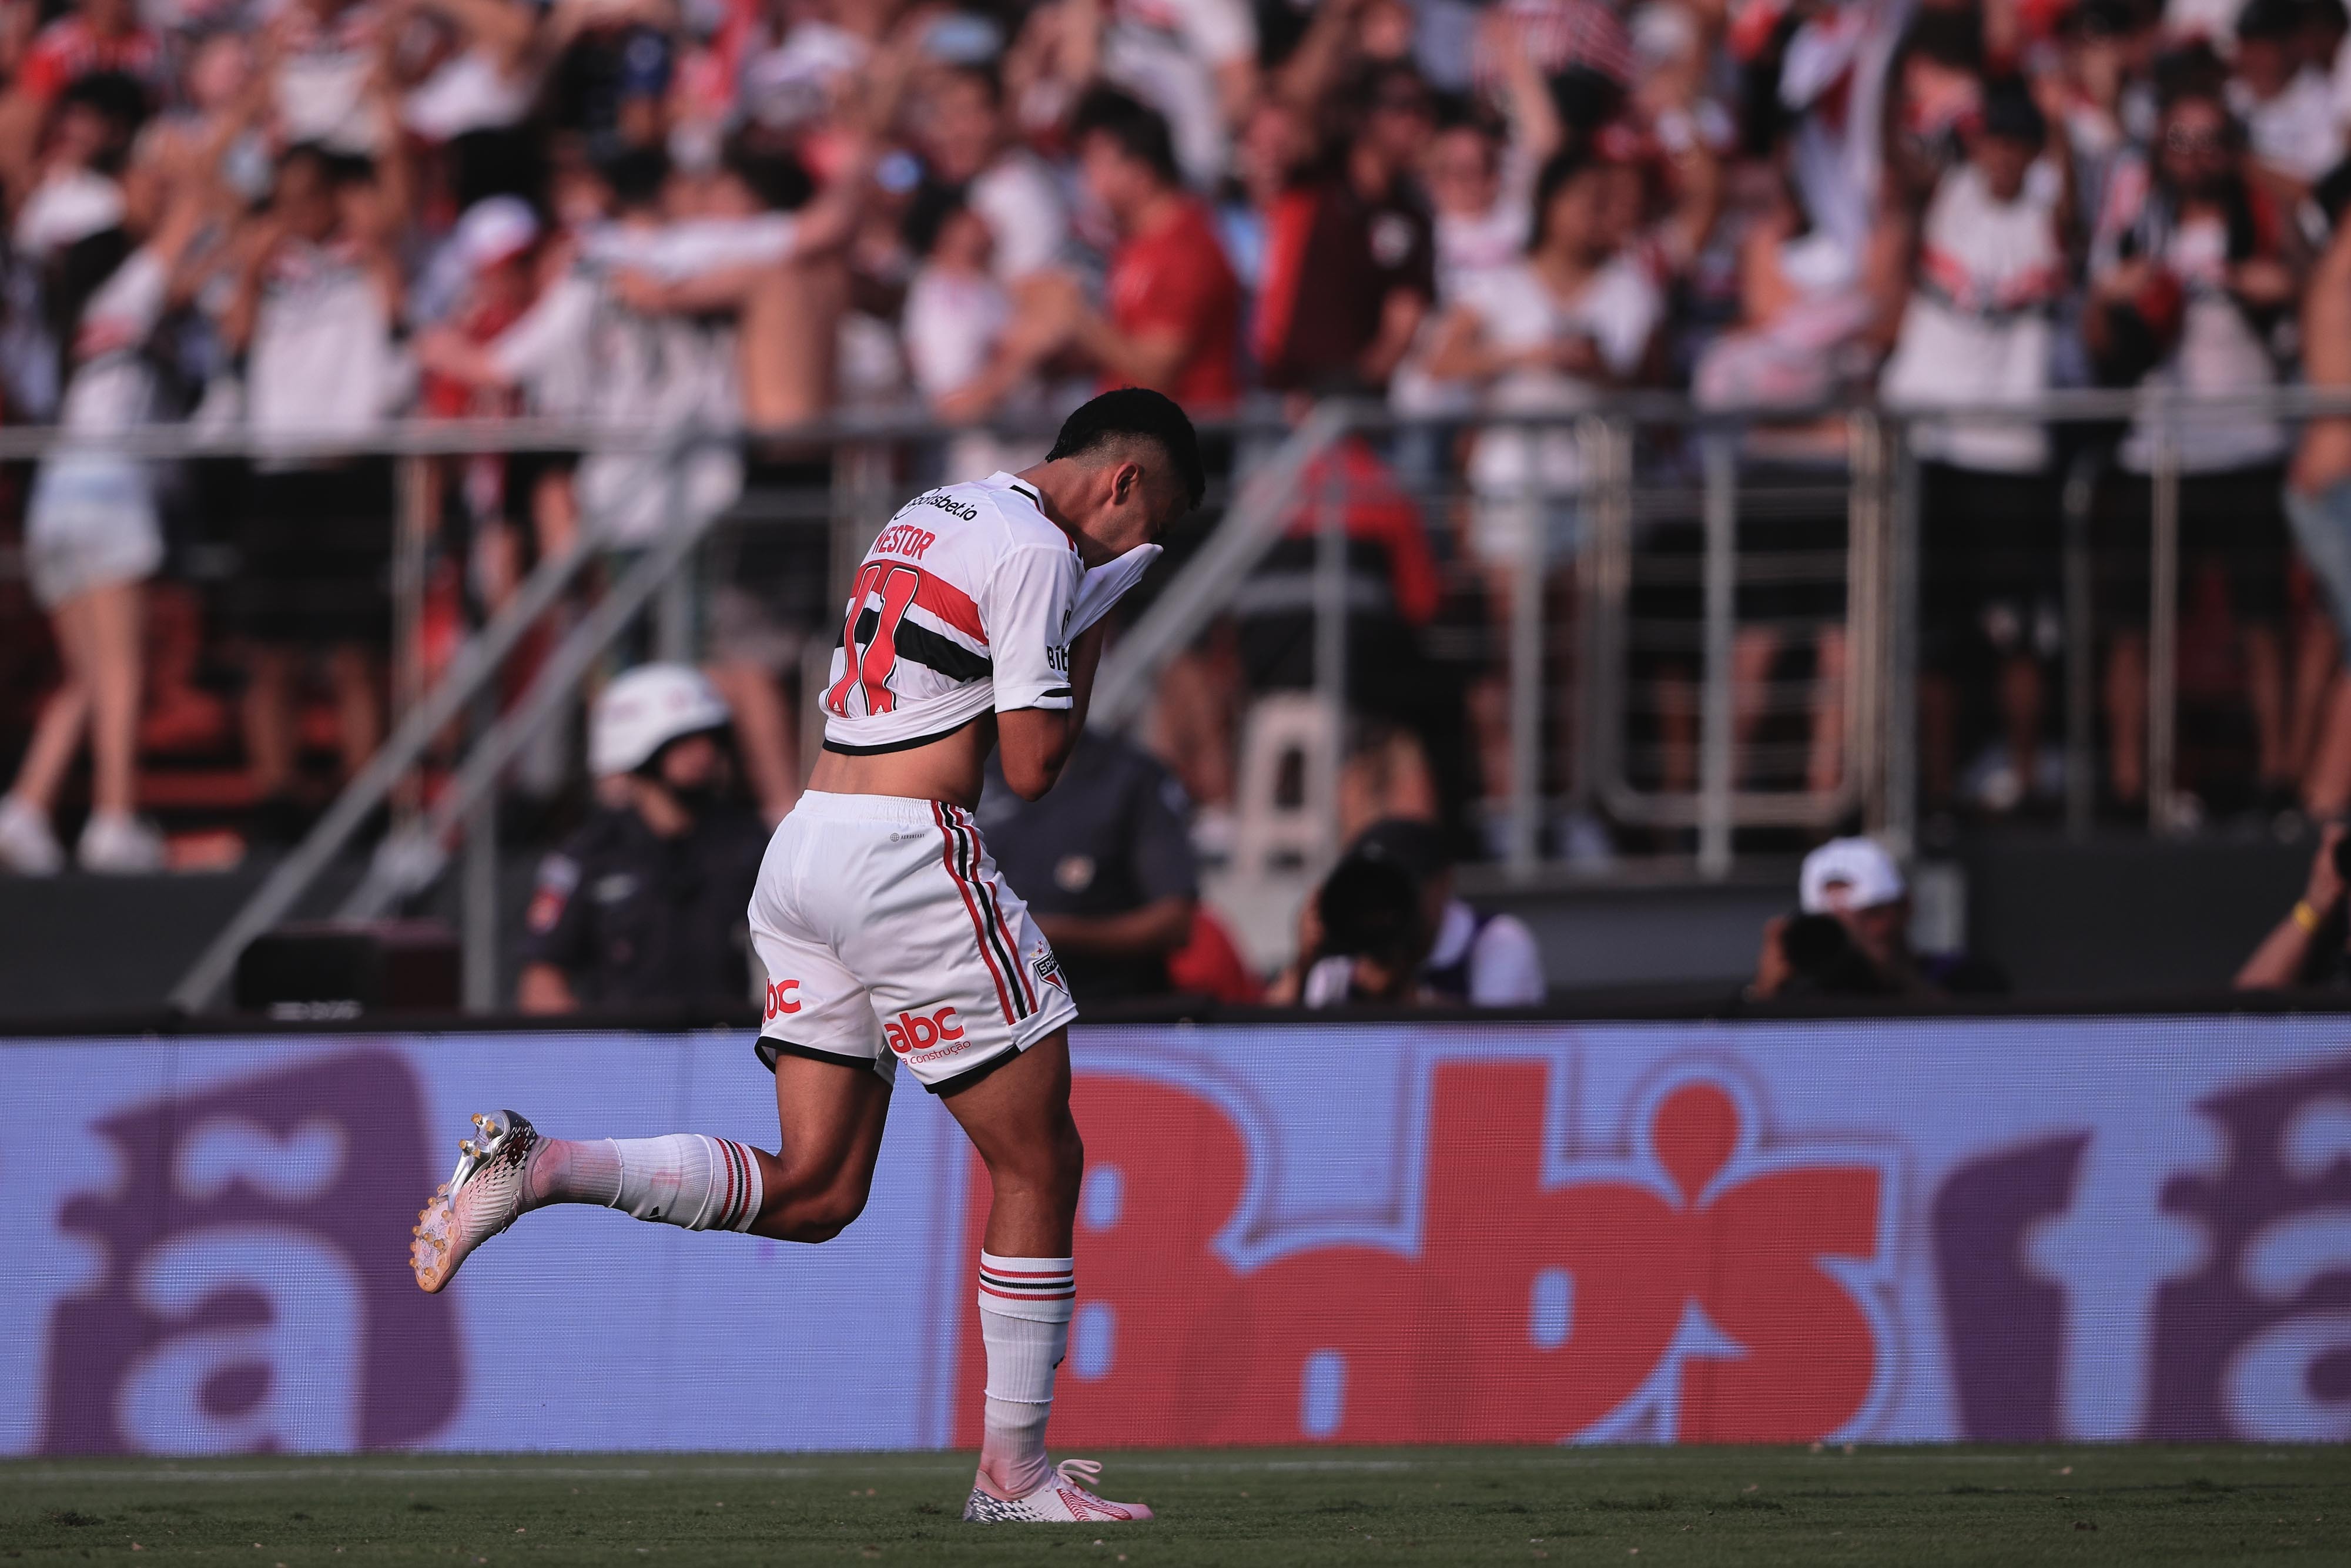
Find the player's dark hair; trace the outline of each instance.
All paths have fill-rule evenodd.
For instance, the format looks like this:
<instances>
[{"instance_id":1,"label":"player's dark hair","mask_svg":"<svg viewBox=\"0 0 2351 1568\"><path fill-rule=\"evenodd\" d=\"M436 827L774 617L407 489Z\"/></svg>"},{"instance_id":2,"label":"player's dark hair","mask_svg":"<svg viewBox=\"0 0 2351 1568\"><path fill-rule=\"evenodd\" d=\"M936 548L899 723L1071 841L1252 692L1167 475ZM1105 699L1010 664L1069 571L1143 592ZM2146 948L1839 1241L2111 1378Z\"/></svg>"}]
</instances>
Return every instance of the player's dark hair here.
<instances>
[{"instance_id":1,"label":"player's dark hair","mask_svg":"<svg viewBox=\"0 0 2351 1568\"><path fill-rule=\"evenodd\" d=\"M1070 139L1073 145L1081 145L1091 135L1109 136L1127 157L1145 163L1167 184L1182 183L1168 122L1159 112L1116 89L1102 88L1088 92L1078 105L1071 118Z\"/></svg>"},{"instance_id":2,"label":"player's dark hair","mask_svg":"<svg viewBox=\"0 0 2351 1568\"><path fill-rule=\"evenodd\" d=\"M1165 452L1189 507L1197 507L1205 493L1205 472L1194 425L1179 405L1163 394L1144 388L1126 387L1098 395L1073 412L1062 424L1046 460L1078 457L1126 440L1148 441Z\"/></svg>"}]
</instances>

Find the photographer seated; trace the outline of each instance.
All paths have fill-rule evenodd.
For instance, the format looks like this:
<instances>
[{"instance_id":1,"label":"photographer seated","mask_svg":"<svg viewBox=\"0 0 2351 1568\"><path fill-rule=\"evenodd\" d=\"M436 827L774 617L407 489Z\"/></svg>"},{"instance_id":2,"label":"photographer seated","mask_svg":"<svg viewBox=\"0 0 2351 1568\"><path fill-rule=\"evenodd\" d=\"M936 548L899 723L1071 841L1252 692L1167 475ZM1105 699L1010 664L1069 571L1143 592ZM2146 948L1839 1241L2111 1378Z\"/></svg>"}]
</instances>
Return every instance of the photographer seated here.
<instances>
[{"instance_id":1,"label":"photographer seated","mask_svg":"<svg viewBox=\"0 0 2351 1568\"><path fill-rule=\"evenodd\" d=\"M1539 1004L1547 995L1539 950L1531 930L1514 915L1481 913L1453 895L1453 866L1442 831L1434 823L1400 818L1376 822L1362 833L1302 914L1300 962L1276 984L1271 998L1316 1008L1362 1002L1502 1007Z\"/></svg>"},{"instance_id":2,"label":"photographer seated","mask_svg":"<svg viewBox=\"0 0 2351 1568\"><path fill-rule=\"evenodd\" d=\"M542 864L527 919L517 1004L526 1014L569 1013L585 1005L704 1007L738 1012L752 1000L747 909L768 838L756 813L735 799L726 735L730 711L705 677L689 665L656 664L631 669L609 685L595 706L590 727L590 764L606 804Z\"/></svg>"},{"instance_id":3,"label":"photographer seated","mask_svg":"<svg viewBox=\"0 0 2351 1568\"><path fill-rule=\"evenodd\" d=\"M1832 840L1808 853L1800 874L1800 915L1768 921L1754 981L1746 993L1752 999L1823 996L1928 997L2005 992L2008 982L1993 965L1964 955L1922 956L1912 950L1908 935L1912 907L1906 881L1891 856L1873 840L1852 837Z\"/></svg>"},{"instance_id":4,"label":"photographer seated","mask_svg":"<svg viewBox=\"0 0 2351 1568\"><path fill-rule=\"evenodd\" d=\"M2346 951L2346 933L2351 933L2351 919L2346 919L2346 889L2351 879L2351 843L2343 822L2328 823L2314 857L2303 895L2239 970L2232 986L2242 990L2344 987L2351 984L2351 951Z\"/></svg>"}]
</instances>

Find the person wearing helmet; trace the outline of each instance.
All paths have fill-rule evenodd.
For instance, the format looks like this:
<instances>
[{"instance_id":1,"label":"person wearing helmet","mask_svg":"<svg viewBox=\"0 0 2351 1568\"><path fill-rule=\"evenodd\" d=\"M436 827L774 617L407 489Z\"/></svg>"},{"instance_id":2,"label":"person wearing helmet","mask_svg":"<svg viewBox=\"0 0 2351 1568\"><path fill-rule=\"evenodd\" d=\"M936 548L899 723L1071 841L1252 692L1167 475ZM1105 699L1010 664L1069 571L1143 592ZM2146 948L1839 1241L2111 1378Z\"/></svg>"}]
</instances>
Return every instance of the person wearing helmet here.
<instances>
[{"instance_id":1,"label":"person wearing helmet","mask_svg":"<svg viewBox=\"0 0 2351 1568\"><path fill-rule=\"evenodd\" d=\"M689 665L653 663L629 671L611 683L594 706L590 737L590 765L605 804L542 866L528 915L517 1005L529 1013L565 1013L582 1006L741 1009L752 997L745 909L757 876L766 835L755 815L730 797L729 711L706 677Z\"/></svg>"}]
</instances>

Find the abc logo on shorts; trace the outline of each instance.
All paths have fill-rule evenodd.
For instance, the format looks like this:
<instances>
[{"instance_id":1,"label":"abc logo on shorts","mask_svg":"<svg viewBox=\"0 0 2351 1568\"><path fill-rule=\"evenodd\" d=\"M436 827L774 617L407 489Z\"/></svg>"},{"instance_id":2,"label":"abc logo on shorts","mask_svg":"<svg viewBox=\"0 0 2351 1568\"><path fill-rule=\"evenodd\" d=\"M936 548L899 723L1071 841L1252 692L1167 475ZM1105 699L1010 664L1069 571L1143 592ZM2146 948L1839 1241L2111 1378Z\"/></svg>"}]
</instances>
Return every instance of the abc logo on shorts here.
<instances>
[{"instance_id":1,"label":"abc logo on shorts","mask_svg":"<svg viewBox=\"0 0 2351 1568\"><path fill-rule=\"evenodd\" d=\"M966 1031L956 1019L956 1009L950 1004L927 1016L921 1013L901 1013L896 1022L885 1022L885 1039L893 1051L901 1056L928 1049L941 1042L961 1040Z\"/></svg>"}]
</instances>

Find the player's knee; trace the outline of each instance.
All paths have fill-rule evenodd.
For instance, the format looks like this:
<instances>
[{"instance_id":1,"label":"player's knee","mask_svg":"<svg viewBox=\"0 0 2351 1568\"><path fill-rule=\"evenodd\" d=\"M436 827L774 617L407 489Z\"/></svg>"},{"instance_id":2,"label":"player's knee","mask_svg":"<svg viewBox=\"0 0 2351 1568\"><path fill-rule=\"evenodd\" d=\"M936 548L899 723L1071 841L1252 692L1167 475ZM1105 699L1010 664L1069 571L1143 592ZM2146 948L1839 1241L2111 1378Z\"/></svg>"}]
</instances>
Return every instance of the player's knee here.
<instances>
[{"instance_id":1,"label":"player's knee","mask_svg":"<svg viewBox=\"0 0 2351 1568\"><path fill-rule=\"evenodd\" d=\"M786 1182L766 1195L759 1221L753 1228L757 1234L807 1244L820 1244L839 1235L862 1213L870 1192L867 1184L850 1180Z\"/></svg>"},{"instance_id":2,"label":"player's knee","mask_svg":"<svg viewBox=\"0 0 2351 1568\"><path fill-rule=\"evenodd\" d=\"M823 1243L840 1235L862 1214L867 1198L863 1190L836 1190L824 1193L805 1203L794 1217L791 1239L811 1244Z\"/></svg>"}]
</instances>

